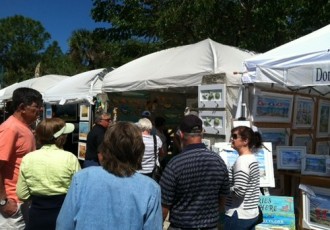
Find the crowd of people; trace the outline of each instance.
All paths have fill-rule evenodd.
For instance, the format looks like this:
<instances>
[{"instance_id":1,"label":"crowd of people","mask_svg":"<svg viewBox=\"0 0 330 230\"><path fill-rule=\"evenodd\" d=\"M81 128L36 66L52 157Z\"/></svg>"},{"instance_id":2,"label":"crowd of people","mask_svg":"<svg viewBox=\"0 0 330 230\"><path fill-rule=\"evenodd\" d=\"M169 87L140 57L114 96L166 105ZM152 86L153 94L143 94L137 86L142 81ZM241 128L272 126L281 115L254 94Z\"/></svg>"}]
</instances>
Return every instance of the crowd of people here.
<instances>
[{"instance_id":1,"label":"crowd of people","mask_svg":"<svg viewBox=\"0 0 330 230\"><path fill-rule=\"evenodd\" d=\"M32 126L43 113L42 95L36 90L29 88L18 88L13 92L12 103L15 112L0 126L0 229L57 229L61 230L82 229L129 229L162 230L165 219L170 221L169 230L199 229L216 230L220 225L225 229L254 229L258 221L259 187L260 174L257 160L253 152L262 146L261 135L249 127L239 126L231 129L231 146L238 152L239 156L232 168L228 168L220 156L206 147L202 142L204 129L202 120L194 114L185 114L175 134L177 147L181 151L170 158L168 137L164 131L166 121L161 116L151 120L150 113L144 112L136 123L124 121L111 122L111 115L107 113L96 114L93 127L87 137L86 159L82 169L75 154L65 150L64 145L68 135L74 131L74 125L56 117L43 119L36 127ZM153 179L155 166L163 169L159 182Z\"/></svg>"}]
</instances>

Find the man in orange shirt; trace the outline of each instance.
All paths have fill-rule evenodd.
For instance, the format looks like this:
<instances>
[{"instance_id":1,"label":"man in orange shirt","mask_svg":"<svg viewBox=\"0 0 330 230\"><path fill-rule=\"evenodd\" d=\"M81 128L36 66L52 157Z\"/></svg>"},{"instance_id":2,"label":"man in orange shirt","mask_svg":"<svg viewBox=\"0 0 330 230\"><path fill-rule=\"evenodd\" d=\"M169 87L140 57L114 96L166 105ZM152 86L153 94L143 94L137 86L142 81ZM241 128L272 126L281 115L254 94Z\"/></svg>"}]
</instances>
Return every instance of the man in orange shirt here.
<instances>
[{"instance_id":1,"label":"man in orange shirt","mask_svg":"<svg viewBox=\"0 0 330 230\"><path fill-rule=\"evenodd\" d=\"M38 119L42 111L43 102L42 99L42 95L36 90L29 88L18 88L13 92L12 103L14 112L0 127L0 229L25 229L25 222L23 215L28 209L27 205L22 204L18 199L16 193L16 185L18 178L20 164L24 155L36 149L35 139L30 126Z\"/></svg>"}]
</instances>

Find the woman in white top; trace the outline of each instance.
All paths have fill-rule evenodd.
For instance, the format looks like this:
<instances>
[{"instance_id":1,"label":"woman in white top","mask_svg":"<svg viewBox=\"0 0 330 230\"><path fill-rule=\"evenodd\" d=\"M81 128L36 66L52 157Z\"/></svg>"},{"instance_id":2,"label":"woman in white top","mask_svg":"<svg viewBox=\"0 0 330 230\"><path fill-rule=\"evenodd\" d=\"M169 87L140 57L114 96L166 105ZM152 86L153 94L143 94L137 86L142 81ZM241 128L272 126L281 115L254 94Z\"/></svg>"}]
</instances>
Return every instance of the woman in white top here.
<instances>
[{"instance_id":1,"label":"woman in white top","mask_svg":"<svg viewBox=\"0 0 330 230\"><path fill-rule=\"evenodd\" d=\"M142 133L143 140L145 147L145 149L142 161L142 169L138 171L138 172L148 176L150 177L152 176L152 172L156 163L159 167L159 157L163 155L162 144L162 142L160 138L156 135L155 136L155 140L153 135L151 135L152 125L151 121L147 118L141 118L137 123L137 124L140 129ZM155 156L155 143L156 145L156 159Z\"/></svg>"},{"instance_id":2,"label":"woman in white top","mask_svg":"<svg viewBox=\"0 0 330 230\"><path fill-rule=\"evenodd\" d=\"M226 200L225 206L226 212L224 230L231 230L235 229L246 230L254 229L258 219L259 209L258 211L259 197L259 187L260 175L258 163L256 157L253 152L254 149L260 148L262 144L260 133L254 132L251 128L244 126L239 126L231 129L231 142L232 146L239 154L239 156L231 169L229 170L230 188L231 193Z\"/></svg>"}]
</instances>

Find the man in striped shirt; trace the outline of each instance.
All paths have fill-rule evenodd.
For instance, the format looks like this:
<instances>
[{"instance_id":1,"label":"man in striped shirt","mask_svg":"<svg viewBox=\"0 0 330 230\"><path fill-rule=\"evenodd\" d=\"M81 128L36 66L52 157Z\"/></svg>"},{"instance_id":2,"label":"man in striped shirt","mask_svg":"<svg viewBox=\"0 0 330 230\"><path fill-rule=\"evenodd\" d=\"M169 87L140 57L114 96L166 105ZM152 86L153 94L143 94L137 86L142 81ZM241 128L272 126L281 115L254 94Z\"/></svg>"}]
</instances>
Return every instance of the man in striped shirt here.
<instances>
[{"instance_id":1,"label":"man in striped shirt","mask_svg":"<svg viewBox=\"0 0 330 230\"><path fill-rule=\"evenodd\" d=\"M163 220L170 213L169 219L170 223L169 230L193 229L201 229L216 230L219 217L219 211L224 202L225 196L229 194L229 181L227 167L221 158L218 154L207 149L202 142L203 131L201 119L194 115L186 115L180 125L180 136L183 147L183 151L172 159L167 165L160 181L162 196Z\"/></svg>"}]
</instances>

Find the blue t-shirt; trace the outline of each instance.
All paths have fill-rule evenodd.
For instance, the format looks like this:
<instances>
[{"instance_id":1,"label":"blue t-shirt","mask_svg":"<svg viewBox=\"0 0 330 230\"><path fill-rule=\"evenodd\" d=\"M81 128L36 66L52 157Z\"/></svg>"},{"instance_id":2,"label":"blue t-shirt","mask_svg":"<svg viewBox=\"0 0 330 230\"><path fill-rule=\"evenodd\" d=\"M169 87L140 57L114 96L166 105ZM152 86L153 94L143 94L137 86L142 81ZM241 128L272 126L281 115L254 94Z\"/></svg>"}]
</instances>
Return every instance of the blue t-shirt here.
<instances>
[{"instance_id":1,"label":"blue t-shirt","mask_svg":"<svg viewBox=\"0 0 330 230\"><path fill-rule=\"evenodd\" d=\"M118 177L106 171L100 166L93 166L82 170L76 174L73 179L57 220L56 229L63 230L80 229L78 230L103 229L112 229L129 230L133 229L156 230L162 230L162 214L160 198L161 198L160 189L159 185L152 179L144 175L137 173L129 177Z\"/></svg>"}]
</instances>

